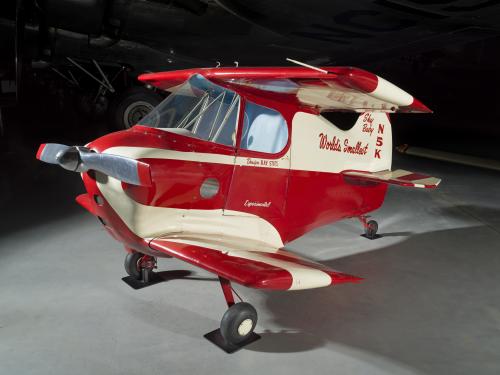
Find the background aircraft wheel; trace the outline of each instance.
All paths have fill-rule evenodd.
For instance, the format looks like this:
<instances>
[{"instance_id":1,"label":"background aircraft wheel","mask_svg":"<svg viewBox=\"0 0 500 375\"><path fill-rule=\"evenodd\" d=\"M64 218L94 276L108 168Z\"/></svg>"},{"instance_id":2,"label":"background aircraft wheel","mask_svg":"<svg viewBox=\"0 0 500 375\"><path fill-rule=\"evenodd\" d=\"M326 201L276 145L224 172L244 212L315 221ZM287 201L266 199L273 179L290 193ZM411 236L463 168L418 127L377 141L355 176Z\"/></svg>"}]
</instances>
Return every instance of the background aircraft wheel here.
<instances>
[{"instance_id":1,"label":"background aircraft wheel","mask_svg":"<svg viewBox=\"0 0 500 375\"><path fill-rule=\"evenodd\" d=\"M373 239L377 233L378 229L378 224L375 220L371 220L366 223L365 233L368 238Z\"/></svg>"},{"instance_id":2,"label":"background aircraft wheel","mask_svg":"<svg viewBox=\"0 0 500 375\"><path fill-rule=\"evenodd\" d=\"M257 313L254 307L248 303L241 302L233 305L226 311L221 321L220 330L221 334L226 341L233 344L237 344L242 342L249 338L255 328L257 321Z\"/></svg>"},{"instance_id":3,"label":"background aircraft wheel","mask_svg":"<svg viewBox=\"0 0 500 375\"><path fill-rule=\"evenodd\" d=\"M140 264L141 260L144 255L145 254L135 252L133 253L128 253L125 259L124 265L127 274L135 279L140 280L142 277L142 272Z\"/></svg>"},{"instance_id":4,"label":"background aircraft wheel","mask_svg":"<svg viewBox=\"0 0 500 375\"><path fill-rule=\"evenodd\" d=\"M151 90L144 87L135 87L127 90L117 97L113 101L109 108L109 117L112 127L117 130L122 130L127 129L133 126L152 110L157 105L162 101L162 97Z\"/></svg>"}]
</instances>

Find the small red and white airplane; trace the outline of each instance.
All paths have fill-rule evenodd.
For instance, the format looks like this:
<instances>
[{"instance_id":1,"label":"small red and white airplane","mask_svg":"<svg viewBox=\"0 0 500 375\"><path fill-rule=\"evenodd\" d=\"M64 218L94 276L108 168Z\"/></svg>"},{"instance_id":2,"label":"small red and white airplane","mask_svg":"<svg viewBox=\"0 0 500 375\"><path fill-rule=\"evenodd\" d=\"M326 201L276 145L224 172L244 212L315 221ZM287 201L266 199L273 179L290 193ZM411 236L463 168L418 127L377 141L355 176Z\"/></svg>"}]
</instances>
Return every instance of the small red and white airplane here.
<instances>
[{"instance_id":1,"label":"small red and white airplane","mask_svg":"<svg viewBox=\"0 0 500 375\"><path fill-rule=\"evenodd\" d=\"M363 222L367 238L376 237L377 222L367 220L366 214L382 206L388 184L424 188L435 188L440 179L402 170L391 171L392 139L389 112L431 112L420 101L377 75L352 67L303 67L205 68L145 74L138 78L143 82L172 93L134 127L98 138L84 147L55 144L41 144L36 158L81 174L87 193L76 197L77 202L99 219L109 233L124 245L128 252L125 263L126 273L140 280L142 270L154 268L157 257L175 257L218 275L229 308L222 318L220 332L227 343L240 344L253 335L258 314L250 304L234 301L231 282L255 288L282 290L308 289L359 281L359 277L342 273L284 250L287 243L320 226L347 218L357 217ZM360 113L351 129L344 131L321 115L327 111L347 111Z\"/></svg>"}]
</instances>

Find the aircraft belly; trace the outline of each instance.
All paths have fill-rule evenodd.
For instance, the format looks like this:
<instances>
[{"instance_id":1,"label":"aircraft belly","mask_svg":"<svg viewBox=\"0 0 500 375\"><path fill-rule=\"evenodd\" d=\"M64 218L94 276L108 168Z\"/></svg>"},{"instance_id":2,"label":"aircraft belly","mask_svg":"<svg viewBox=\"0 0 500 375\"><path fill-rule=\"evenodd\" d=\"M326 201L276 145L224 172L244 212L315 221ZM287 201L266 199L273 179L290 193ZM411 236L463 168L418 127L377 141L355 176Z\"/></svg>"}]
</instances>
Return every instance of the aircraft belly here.
<instances>
[{"instance_id":1,"label":"aircraft belly","mask_svg":"<svg viewBox=\"0 0 500 375\"><path fill-rule=\"evenodd\" d=\"M289 218L289 230L286 235L285 242L291 241L316 228L329 223L346 218L360 215L377 209L383 202L388 185L375 183L354 185L346 183L343 176L337 173L329 173L302 171L291 171L288 194L288 202L285 215Z\"/></svg>"}]
</instances>

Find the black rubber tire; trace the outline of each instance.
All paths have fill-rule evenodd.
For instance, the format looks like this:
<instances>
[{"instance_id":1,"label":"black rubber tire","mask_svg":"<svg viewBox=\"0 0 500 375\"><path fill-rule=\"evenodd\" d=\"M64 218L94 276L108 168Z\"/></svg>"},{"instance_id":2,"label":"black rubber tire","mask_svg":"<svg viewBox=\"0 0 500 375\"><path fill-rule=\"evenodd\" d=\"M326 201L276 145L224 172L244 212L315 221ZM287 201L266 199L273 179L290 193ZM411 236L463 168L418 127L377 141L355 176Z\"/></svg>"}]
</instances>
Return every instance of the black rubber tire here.
<instances>
[{"instance_id":1,"label":"black rubber tire","mask_svg":"<svg viewBox=\"0 0 500 375\"><path fill-rule=\"evenodd\" d=\"M125 91L114 99L109 107L108 112L109 123L113 130L125 130L136 124L136 122L142 118L141 116L126 115L127 109L131 113L142 113L145 115L152 108L157 106L162 101L162 97L153 91L144 87L134 87ZM150 108L145 107L144 103L147 103ZM136 107L136 111L134 112L134 106ZM135 121L131 121L133 117Z\"/></svg>"},{"instance_id":2,"label":"black rubber tire","mask_svg":"<svg viewBox=\"0 0 500 375\"><path fill-rule=\"evenodd\" d=\"M367 226L365 230L365 233L367 237L371 239L375 238L376 235L378 230L378 224L375 220L371 220L367 222Z\"/></svg>"},{"instance_id":3,"label":"black rubber tire","mask_svg":"<svg viewBox=\"0 0 500 375\"><path fill-rule=\"evenodd\" d=\"M135 279L139 280L142 279L142 271L139 266L139 261L144 255L144 254L136 252L132 253L128 253L125 258L124 264L125 270L127 274Z\"/></svg>"},{"instance_id":4,"label":"black rubber tire","mask_svg":"<svg viewBox=\"0 0 500 375\"><path fill-rule=\"evenodd\" d=\"M250 337L254 330L257 322L257 313L255 309L251 304L245 302L241 302L233 305L226 311L221 321L220 328L221 334L226 341L227 342L233 344L238 344L244 341ZM239 331L240 326L246 321L246 329L243 329L244 334ZM247 319L251 319L251 327L248 325L249 323Z\"/></svg>"}]
</instances>

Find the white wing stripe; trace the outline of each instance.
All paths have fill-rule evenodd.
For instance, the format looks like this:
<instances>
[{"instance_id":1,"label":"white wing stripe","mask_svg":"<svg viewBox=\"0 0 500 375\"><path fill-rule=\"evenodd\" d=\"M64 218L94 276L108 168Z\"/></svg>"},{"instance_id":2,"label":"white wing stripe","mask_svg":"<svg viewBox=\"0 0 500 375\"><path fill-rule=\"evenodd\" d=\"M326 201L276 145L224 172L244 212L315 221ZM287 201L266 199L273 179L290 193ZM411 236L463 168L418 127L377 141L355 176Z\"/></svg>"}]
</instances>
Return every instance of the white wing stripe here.
<instances>
[{"instance_id":1,"label":"white wing stripe","mask_svg":"<svg viewBox=\"0 0 500 375\"><path fill-rule=\"evenodd\" d=\"M275 267L283 269L289 272L292 276L292 284L289 290L295 290L308 289L322 287L331 285L332 281L331 277L323 271L299 264L279 259L272 258L256 251L231 250L223 246L219 246L215 247L203 242L176 238L167 238L164 240L208 248L212 250L221 252L230 256L237 257L249 260L256 261L271 265Z\"/></svg>"}]
</instances>

